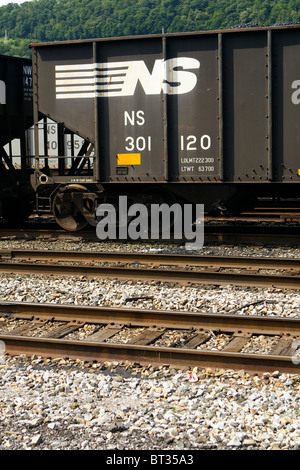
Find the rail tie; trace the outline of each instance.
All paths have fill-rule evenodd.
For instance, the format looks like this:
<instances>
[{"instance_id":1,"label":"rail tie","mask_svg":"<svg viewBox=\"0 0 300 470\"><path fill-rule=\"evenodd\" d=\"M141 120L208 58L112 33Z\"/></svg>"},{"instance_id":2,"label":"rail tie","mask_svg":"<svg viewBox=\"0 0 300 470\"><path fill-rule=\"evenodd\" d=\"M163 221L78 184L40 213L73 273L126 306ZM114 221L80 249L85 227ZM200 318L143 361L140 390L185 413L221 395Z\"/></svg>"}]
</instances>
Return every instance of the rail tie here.
<instances>
[{"instance_id":1,"label":"rail tie","mask_svg":"<svg viewBox=\"0 0 300 470\"><path fill-rule=\"evenodd\" d=\"M0 325L0 340L5 343L7 353L12 355L35 354L45 357L58 357L91 361L132 361L144 364L167 364L181 366L190 366L242 369L252 372L270 372L276 370L288 373L299 373L299 362L297 358L297 349L300 343L300 319L290 318L242 316L194 312L162 311L141 309L98 307L54 305L11 302L1 302L0 307L2 318ZM268 353L248 353L245 348L252 337L261 335L273 336L277 341ZM178 330L178 335L188 332L187 341L179 346L172 344L167 346L160 342L169 330ZM220 350L215 350L207 346L211 337L225 332L229 337L229 342ZM140 332L124 343L116 338L125 328L133 331L138 327ZM73 335L87 324L96 326L94 332L80 339Z\"/></svg>"}]
</instances>

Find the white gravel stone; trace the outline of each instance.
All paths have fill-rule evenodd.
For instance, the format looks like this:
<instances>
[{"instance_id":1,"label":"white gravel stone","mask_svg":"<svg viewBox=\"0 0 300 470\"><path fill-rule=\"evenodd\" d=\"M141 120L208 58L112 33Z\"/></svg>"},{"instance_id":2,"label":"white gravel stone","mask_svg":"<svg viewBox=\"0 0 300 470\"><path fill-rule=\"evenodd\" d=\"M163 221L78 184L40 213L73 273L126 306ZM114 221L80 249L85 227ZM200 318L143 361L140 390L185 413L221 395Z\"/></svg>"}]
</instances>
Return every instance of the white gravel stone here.
<instances>
[{"instance_id":1,"label":"white gravel stone","mask_svg":"<svg viewBox=\"0 0 300 470\"><path fill-rule=\"evenodd\" d=\"M112 446L116 449L154 450L159 449L242 449L296 449L300 447L300 385L299 376L276 373L274 378L271 373L265 377L252 376L242 371L197 369L198 382L188 384L177 377L184 372L172 367L142 367L137 364L119 363L88 364L80 361L43 359L21 356L7 359L0 366L0 449L108 449ZM62 386L68 381L68 387Z\"/></svg>"},{"instance_id":2,"label":"white gravel stone","mask_svg":"<svg viewBox=\"0 0 300 470\"><path fill-rule=\"evenodd\" d=\"M49 449L98 449L132 449L136 450L183 449L300 449L300 375L282 374L278 371L260 376L250 375L242 371L199 369L183 370L167 367L142 367L137 364L113 363L90 364L61 358L49 359L22 356L0 360L0 450ZM173 283L92 279L85 277L59 277L42 275L8 274L0 274L0 301L16 301L44 303L147 308L222 313L241 315L274 315L299 317L300 291L269 288L247 288L232 286L180 286ZM129 245L79 242L8 241L0 240L0 249L48 249L112 251L123 250L141 251L141 245ZM204 247L200 253L235 256L275 256L300 258L300 250L287 247L228 247L213 245ZM164 245L154 248L145 244L143 251L186 252L182 248ZM211 342L217 350L225 345L227 340L226 335L212 338ZM186 382L179 376L188 371L196 373L198 380L194 383ZM259 337L250 347L264 346L266 351L270 345ZM93 331L87 327L77 332L80 339ZM129 302L125 299L138 296L152 299ZM170 334L163 339L169 342L183 340ZM120 340L127 342L126 335L120 336ZM0 332L3 327L0 314Z\"/></svg>"}]
</instances>

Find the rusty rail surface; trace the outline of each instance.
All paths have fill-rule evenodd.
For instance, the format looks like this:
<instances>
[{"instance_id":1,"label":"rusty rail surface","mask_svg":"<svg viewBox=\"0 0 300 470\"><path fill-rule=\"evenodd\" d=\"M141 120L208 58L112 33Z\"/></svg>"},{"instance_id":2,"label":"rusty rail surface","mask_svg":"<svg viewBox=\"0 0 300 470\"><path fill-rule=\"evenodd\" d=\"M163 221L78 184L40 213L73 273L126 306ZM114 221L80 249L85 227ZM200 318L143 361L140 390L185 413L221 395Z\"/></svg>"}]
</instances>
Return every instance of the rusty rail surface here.
<instances>
[{"instance_id":1,"label":"rusty rail surface","mask_svg":"<svg viewBox=\"0 0 300 470\"><path fill-rule=\"evenodd\" d=\"M240 369L256 372L270 372L276 370L289 373L299 373L299 362L295 355L300 340L300 318L267 317L189 312L148 310L144 309L54 305L7 302L0 302L0 340L4 342L7 353L12 355L27 354L35 354L45 357L58 357L100 362L105 361L134 361L143 364L167 364L179 366L190 366ZM250 354L241 351L252 337L258 335L276 336L276 344L268 354ZM188 333L186 343L181 347L166 347L156 346L155 342L168 330L178 330ZM230 342L221 350L197 349L198 346L207 343L211 337L224 332L230 335ZM122 329L139 327L143 330L126 344L111 341ZM97 325L96 331L83 339L68 339L69 334L82 328L86 324ZM34 331L50 323L52 328L48 329L44 336L38 337ZM6 325L15 320L22 320L23 323L10 331L5 330Z\"/></svg>"},{"instance_id":2,"label":"rusty rail surface","mask_svg":"<svg viewBox=\"0 0 300 470\"><path fill-rule=\"evenodd\" d=\"M103 262L101 261L136 263L152 263L160 265L168 263L187 266L208 266L217 265L221 267L240 267L249 266L261 268L286 269L294 268L300 270L300 259L295 258L251 257L219 256L188 254L141 252L127 252L123 251L117 252L93 251L51 250L31 250L14 249L10 250L0 250L0 259L9 260L51 260L58 261Z\"/></svg>"},{"instance_id":3,"label":"rusty rail surface","mask_svg":"<svg viewBox=\"0 0 300 470\"><path fill-rule=\"evenodd\" d=\"M18 250L5 250L0 252L0 272L42 274L71 275L118 278L152 280L158 279L166 282L211 284L220 285L229 284L253 286L271 286L282 288L298 289L300 285L300 259L269 258L204 256L181 254L174 254L107 252L56 251Z\"/></svg>"}]
</instances>

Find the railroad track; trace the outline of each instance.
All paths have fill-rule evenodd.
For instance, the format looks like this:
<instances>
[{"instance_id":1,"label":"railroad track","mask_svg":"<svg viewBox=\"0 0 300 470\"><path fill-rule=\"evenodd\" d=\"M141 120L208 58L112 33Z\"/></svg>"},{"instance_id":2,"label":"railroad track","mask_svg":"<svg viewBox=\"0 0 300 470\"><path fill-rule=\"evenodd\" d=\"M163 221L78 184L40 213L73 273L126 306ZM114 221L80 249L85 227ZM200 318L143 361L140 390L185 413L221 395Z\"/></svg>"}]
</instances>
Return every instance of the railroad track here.
<instances>
[{"instance_id":1,"label":"railroad track","mask_svg":"<svg viewBox=\"0 0 300 470\"><path fill-rule=\"evenodd\" d=\"M180 367L189 366L240 369L255 372L271 372L275 370L288 373L299 373L299 361L296 355L296 351L300 344L300 319L204 313L150 310L144 309L54 305L6 302L0 302L0 340L5 346L5 350L9 355L36 354L42 357L56 357L85 360L90 362L117 361L133 361L142 364L168 364ZM260 338L263 334L270 342L271 346L267 352L250 352L252 338ZM224 335L228 338L223 348L214 348L213 341L219 335Z\"/></svg>"},{"instance_id":2,"label":"railroad track","mask_svg":"<svg viewBox=\"0 0 300 470\"><path fill-rule=\"evenodd\" d=\"M300 289L300 259L236 257L219 257L182 254L132 253L116 252L71 251L5 250L0 252L0 272L8 273L50 274L61 275L70 275L142 280L157 280L184 284L191 283L222 285L232 284L245 286L272 286L280 288Z\"/></svg>"},{"instance_id":3,"label":"railroad track","mask_svg":"<svg viewBox=\"0 0 300 470\"><path fill-rule=\"evenodd\" d=\"M281 218L273 220L269 218L265 219L257 217L247 218L207 218L205 225L204 243L236 244L247 243L255 245L267 244L278 245L282 244L295 245L299 245L300 237L300 230L299 219L288 225L289 215L285 214L286 221ZM96 230L92 228L77 232L67 232L61 229L54 222L26 222L20 227L16 228L0 222L0 239L18 239L33 240L35 239L48 241L57 240L79 241L83 240L89 242L100 242L96 234ZM158 244L167 245L173 244L178 245L185 243L185 238L179 239L171 236L169 240L139 240L140 244L146 243L147 244L152 243L154 246ZM116 240L120 244L129 243L136 243L131 240ZM115 240L108 240L100 243L112 244Z\"/></svg>"},{"instance_id":4,"label":"railroad track","mask_svg":"<svg viewBox=\"0 0 300 470\"><path fill-rule=\"evenodd\" d=\"M300 319L205 313L150 310L146 309L51 305L5 302L0 303L0 340L4 342L7 354L36 354L40 356L78 358L89 361L131 361L146 363L238 369L253 371L272 371L277 370L293 373L300 373L295 351L300 342ZM128 253L65 251L6 250L0 252L0 272L21 272L53 274L117 277L129 279L156 279L184 283L192 283L264 285L299 288L300 260L292 259L216 257L184 254ZM251 342L261 336L267 338L271 345L267 353L251 353ZM214 347L215 341L223 335L225 343L220 349ZM265 269L267 273L261 274Z\"/></svg>"}]
</instances>

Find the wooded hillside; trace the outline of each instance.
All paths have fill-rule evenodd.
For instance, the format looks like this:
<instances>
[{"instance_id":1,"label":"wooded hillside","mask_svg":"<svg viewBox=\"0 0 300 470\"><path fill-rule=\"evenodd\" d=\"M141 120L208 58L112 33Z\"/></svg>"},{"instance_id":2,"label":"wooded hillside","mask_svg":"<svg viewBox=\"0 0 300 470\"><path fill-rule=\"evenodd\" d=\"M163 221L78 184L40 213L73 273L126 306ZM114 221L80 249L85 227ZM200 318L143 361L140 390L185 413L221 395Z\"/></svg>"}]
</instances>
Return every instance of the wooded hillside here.
<instances>
[{"instance_id":1,"label":"wooded hillside","mask_svg":"<svg viewBox=\"0 0 300 470\"><path fill-rule=\"evenodd\" d=\"M177 32L231 28L239 24L254 24L266 26L282 23L293 22L300 23L300 0L253 0L183 0L34 0L20 5L11 3L6 6L0 7L0 53L30 57L29 42L35 42L54 41L104 37L160 33L163 29L166 33Z\"/></svg>"}]
</instances>

